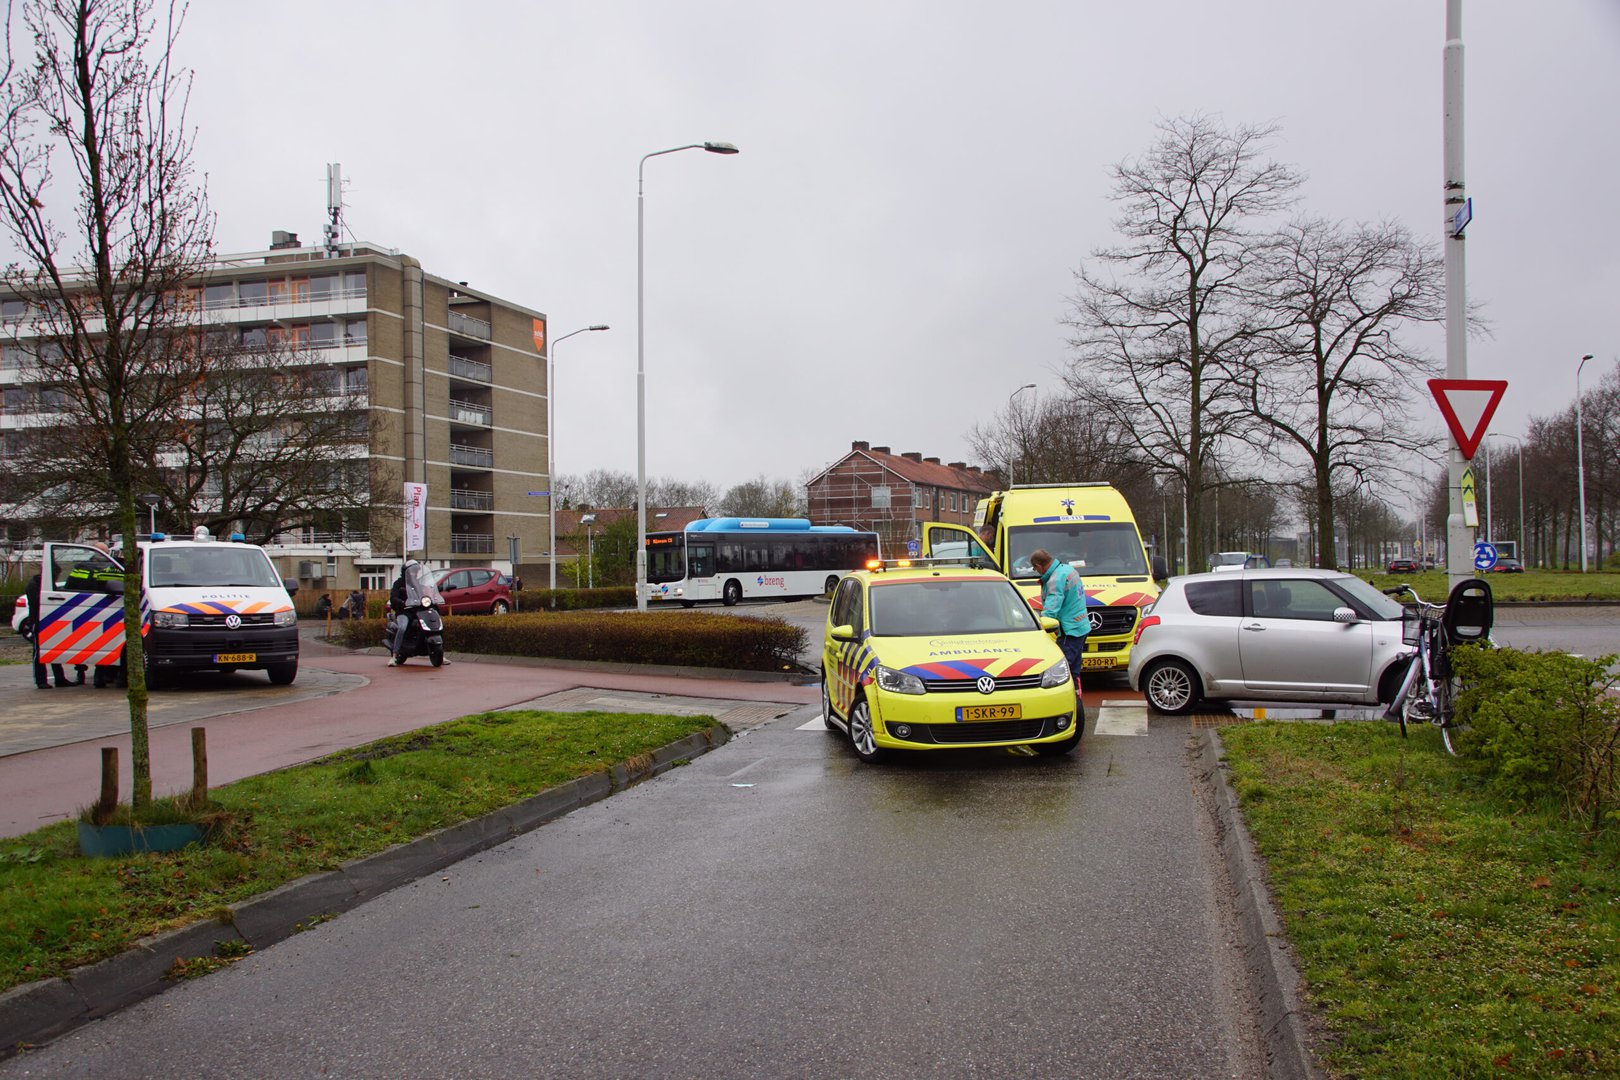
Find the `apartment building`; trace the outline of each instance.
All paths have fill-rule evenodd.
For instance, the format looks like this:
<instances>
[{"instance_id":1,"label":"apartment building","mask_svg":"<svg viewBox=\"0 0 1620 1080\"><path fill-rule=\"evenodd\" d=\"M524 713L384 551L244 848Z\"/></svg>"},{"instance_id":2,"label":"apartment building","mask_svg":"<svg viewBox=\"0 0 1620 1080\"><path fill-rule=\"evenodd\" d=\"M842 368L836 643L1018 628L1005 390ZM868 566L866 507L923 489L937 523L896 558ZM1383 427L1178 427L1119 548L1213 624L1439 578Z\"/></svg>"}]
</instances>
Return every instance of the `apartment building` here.
<instances>
[{"instance_id":1,"label":"apartment building","mask_svg":"<svg viewBox=\"0 0 1620 1080\"><path fill-rule=\"evenodd\" d=\"M511 571L514 540L519 560L544 565L549 543L549 496L547 461L546 315L459 281L434 275L409 255L371 243L303 247L294 233L276 232L267 250L219 257L196 285L194 299L199 321L246 344L285 343L288 362L317 362L332 373L333 391L345 394L370 419L369 469L378 491L398 493L404 481L426 484L425 553L412 553L434 566L491 565ZM285 574L314 589L387 588L402 562L403 513L370 513L365 528L289 521L270 549ZM31 329L27 302L13 296L0 299L0 438L21 430L52 390L30 383ZM188 509L158 505L152 513L159 530L189 530ZM13 551L35 539L26 521L9 523L6 537Z\"/></svg>"}]
</instances>

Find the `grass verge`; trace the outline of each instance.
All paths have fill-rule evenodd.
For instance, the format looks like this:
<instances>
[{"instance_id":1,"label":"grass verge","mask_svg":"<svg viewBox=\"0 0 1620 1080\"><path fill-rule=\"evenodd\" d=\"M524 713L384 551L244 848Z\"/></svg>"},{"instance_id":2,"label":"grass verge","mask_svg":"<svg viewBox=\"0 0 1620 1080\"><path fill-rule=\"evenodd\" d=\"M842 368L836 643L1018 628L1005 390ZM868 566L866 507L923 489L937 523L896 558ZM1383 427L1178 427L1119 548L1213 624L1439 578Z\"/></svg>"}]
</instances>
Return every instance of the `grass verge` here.
<instances>
[{"instance_id":1,"label":"grass verge","mask_svg":"<svg viewBox=\"0 0 1620 1080\"><path fill-rule=\"evenodd\" d=\"M1573 571L1531 569L1520 573L1488 573L1482 576L1489 581L1495 600L1509 602L1578 600L1620 602L1620 573L1596 571L1585 574ZM1449 590L1447 573L1442 570L1390 575L1379 570L1358 570L1357 574L1381 589L1403 583L1410 583L1426 601L1443 603Z\"/></svg>"},{"instance_id":2,"label":"grass verge","mask_svg":"<svg viewBox=\"0 0 1620 1080\"><path fill-rule=\"evenodd\" d=\"M1272 884L1306 979L1309 998L1328 1027L1323 1064L1337 1075L1363 1077L1620 1075L1620 840L1613 829L1596 837L1580 834L1553 809L1510 807L1490 798L1464 764L1444 753L1432 728L1403 741L1393 725L1260 723L1222 729L1227 758L1246 820L1270 869Z\"/></svg>"},{"instance_id":3,"label":"grass verge","mask_svg":"<svg viewBox=\"0 0 1620 1080\"><path fill-rule=\"evenodd\" d=\"M223 820L211 843L165 855L151 854L115 859L89 859L79 856L74 822L59 823L21 837L0 840L0 991L118 954L140 937L218 915L225 906L264 893L290 881L499 809L573 779L596 772L714 725L711 717L510 711L475 715L348 750L307 764L243 780L212 792L216 817Z\"/></svg>"}]
</instances>

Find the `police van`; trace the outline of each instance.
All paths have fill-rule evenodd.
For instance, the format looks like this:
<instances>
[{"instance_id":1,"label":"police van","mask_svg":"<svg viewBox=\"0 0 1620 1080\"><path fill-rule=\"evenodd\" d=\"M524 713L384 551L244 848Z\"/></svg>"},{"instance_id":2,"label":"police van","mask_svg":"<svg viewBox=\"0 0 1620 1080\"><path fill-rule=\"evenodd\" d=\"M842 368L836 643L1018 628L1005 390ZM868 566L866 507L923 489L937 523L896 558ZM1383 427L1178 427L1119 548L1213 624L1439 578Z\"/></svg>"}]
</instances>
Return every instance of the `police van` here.
<instances>
[{"instance_id":1,"label":"police van","mask_svg":"<svg viewBox=\"0 0 1620 1080\"><path fill-rule=\"evenodd\" d=\"M1077 569L1086 591L1090 627L1083 662L1083 670L1125 673L1133 634L1142 610L1159 596L1155 579L1167 576L1161 556L1149 559L1136 522L1125 498L1111 484L1099 483L1016 485L977 502L973 529L950 523L925 523L922 550L931 557L974 557L1009 577L1028 598L1040 597L1040 579L1029 558L1034 551L1043 549Z\"/></svg>"},{"instance_id":2,"label":"police van","mask_svg":"<svg viewBox=\"0 0 1620 1080\"><path fill-rule=\"evenodd\" d=\"M297 617L291 601L297 581L282 578L261 546L215 539L201 526L190 539L171 539L159 533L139 543L144 589L141 604L148 682L159 685L168 675L197 670L264 670L273 684L288 685L296 679L299 653ZM92 544L49 542L43 545L41 602L37 628L41 662L115 668L124 662L124 568L106 549Z\"/></svg>"}]
</instances>

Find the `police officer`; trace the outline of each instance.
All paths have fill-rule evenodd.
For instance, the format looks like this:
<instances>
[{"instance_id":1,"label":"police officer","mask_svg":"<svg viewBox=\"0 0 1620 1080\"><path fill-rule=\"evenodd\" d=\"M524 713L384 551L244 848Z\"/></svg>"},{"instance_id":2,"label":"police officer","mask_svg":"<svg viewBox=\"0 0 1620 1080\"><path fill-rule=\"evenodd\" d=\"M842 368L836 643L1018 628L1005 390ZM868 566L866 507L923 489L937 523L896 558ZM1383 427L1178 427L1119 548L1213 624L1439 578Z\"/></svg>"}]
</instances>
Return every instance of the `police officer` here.
<instances>
[{"instance_id":1,"label":"police officer","mask_svg":"<svg viewBox=\"0 0 1620 1080\"><path fill-rule=\"evenodd\" d=\"M25 588L30 634L32 642L34 680L37 688L51 688L46 666L41 660L39 624L39 614L41 605L42 577L36 573ZM56 687L70 685L62 664L51 664L49 675L54 675ZM78 681L83 682L82 673Z\"/></svg>"}]
</instances>

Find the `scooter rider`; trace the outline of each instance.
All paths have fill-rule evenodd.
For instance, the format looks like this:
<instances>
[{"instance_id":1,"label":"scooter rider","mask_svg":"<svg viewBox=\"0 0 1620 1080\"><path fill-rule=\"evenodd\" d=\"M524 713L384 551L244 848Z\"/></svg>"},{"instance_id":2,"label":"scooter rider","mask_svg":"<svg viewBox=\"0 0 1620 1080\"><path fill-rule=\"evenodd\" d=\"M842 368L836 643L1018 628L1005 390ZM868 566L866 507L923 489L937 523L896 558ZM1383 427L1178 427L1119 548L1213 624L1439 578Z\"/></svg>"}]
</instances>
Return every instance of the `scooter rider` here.
<instances>
[{"instance_id":1,"label":"scooter rider","mask_svg":"<svg viewBox=\"0 0 1620 1080\"><path fill-rule=\"evenodd\" d=\"M405 616L408 600L408 595L403 570L392 585L389 601L390 610L394 613L394 622L395 632L390 647L391 658L390 666L399 666L405 662L402 654L404 641L409 621Z\"/></svg>"}]
</instances>

